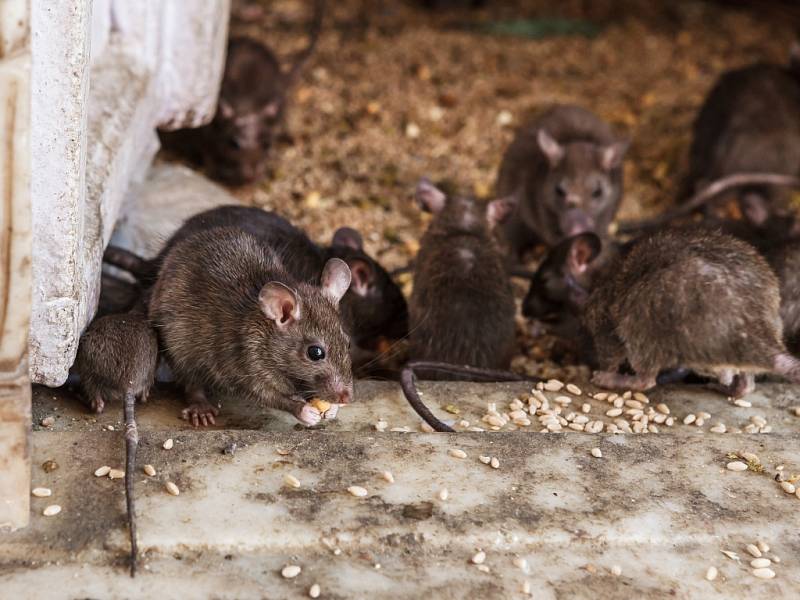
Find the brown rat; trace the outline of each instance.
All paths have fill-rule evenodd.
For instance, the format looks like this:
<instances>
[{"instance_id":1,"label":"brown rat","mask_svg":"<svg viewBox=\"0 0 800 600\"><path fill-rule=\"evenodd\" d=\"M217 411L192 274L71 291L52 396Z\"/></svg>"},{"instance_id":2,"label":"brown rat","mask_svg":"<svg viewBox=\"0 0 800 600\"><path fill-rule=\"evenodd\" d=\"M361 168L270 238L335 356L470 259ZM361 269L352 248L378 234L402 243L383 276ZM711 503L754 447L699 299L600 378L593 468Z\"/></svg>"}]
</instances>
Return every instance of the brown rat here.
<instances>
[{"instance_id":1,"label":"brown rat","mask_svg":"<svg viewBox=\"0 0 800 600\"><path fill-rule=\"evenodd\" d=\"M271 49L251 38L232 38L229 42L217 110L211 123L203 127L162 133L161 139L164 146L204 166L213 178L235 185L255 182L266 175L269 153L284 126L286 107L290 91L317 43L323 19L324 0L314 0L313 14L309 35L309 44L295 59L294 64L287 70L282 69L279 60Z\"/></svg>"},{"instance_id":2,"label":"brown rat","mask_svg":"<svg viewBox=\"0 0 800 600\"><path fill-rule=\"evenodd\" d=\"M787 66L759 63L723 73L710 92L699 112L694 124L692 145L690 151L690 166L686 189L695 192L706 187L708 183L729 175L746 173L759 174L767 173L794 177L796 186L800 170L800 73L793 64ZM787 210L786 198L780 186L744 182L739 188L739 203L742 214L753 226L759 226L773 214Z\"/></svg>"},{"instance_id":3,"label":"brown rat","mask_svg":"<svg viewBox=\"0 0 800 600\"><path fill-rule=\"evenodd\" d=\"M790 351L794 353L800 353L800 239L796 238L776 245L766 251L766 256L780 283L781 306L780 311L785 342Z\"/></svg>"},{"instance_id":4,"label":"brown rat","mask_svg":"<svg viewBox=\"0 0 800 600\"><path fill-rule=\"evenodd\" d=\"M352 375L348 347L349 341L336 308L350 285L350 270L342 260L330 259L323 268L319 287L297 280L286 271L281 256L260 242L258 238L238 228L220 227L192 234L172 245L163 260L149 303L149 315L176 380L185 387L191 403L182 416L196 425L213 423L218 411L207 400L208 393L223 392L248 396L267 406L289 412L307 426L319 423L320 412L306 401L316 396L334 405L349 403L352 399ZM336 410L326 413L326 419L334 416Z\"/></svg>"},{"instance_id":5,"label":"brown rat","mask_svg":"<svg viewBox=\"0 0 800 600\"><path fill-rule=\"evenodd\" d=\"M423 237L416 262L413 292L409 304L410 328L410 355L413 360L435 361L493 369L508 369L515 347L515 305L502 254L492 237L492 229L513 209L509 201L499 199L484 205L472 198L446 194L423 178L417 186L415 196L422 208L435 214Z\"/></svg>"},{"instance_id":6,"label":"brown rat","mask_svg":"<svg viewBox=\"0 0 800 600\"><path fill-rule=\"evenodd\" d=\"M94 319L80 339L75 365L80 378L80 384L84 401L94 412L101 413L107 402L119 400L124 405L126 459L125 478L126 499L131 549L131 576L135 576L138 550L137 545L133 482L138 442L138 431L135 420L134 409L136 398L145 403L154 380L158 359L158 347L156 335L145 317L142 306L138 305L129 312L109 315Z\"/></svg>"},{"instance_id":7,"label":"brown rat","mask_svg":"<svg viewBox=\"0 0 800 600\"><path fill-rule=\"evenodd\" d=\"M356 230L346 227L336 230L329 247L319 247L301 230L279 215L253 207L230 205L208 210L189 218L173 235L156 258L145 260L125 250L111 246L107 249L104 260L133 273L145 288L152 287L163 259L174 244L194 233L220 227L237 227L257 237L282 256L285 268L297 280L318 284L320 275L327 259L340 258L346 262L352 273L352 283L341 303L342 318L354 344L353 350L365 349L370 357L380 338L395 340L405 337L408 331L408 316L406 303L401 291L383 267L364 251L362 238Z\"/></svg>"},{"instance_id":8,"label":"brown rat","mask_svg":"<svg viewBox=\"0 0 800 600\"><path fill-rule=\"evenodd\" d=\"M583 291L564 295L562 300L574 306L591 336L600 370L594 372L593 381L603 387L643 390L655 386L657 373L664 369L683 367L717 378L723 391L730 396L741 396L753 390L755 373L774 372L792 381L800 381L800 361L788 354L782 338L778 281L764 258L749 244L713 229L696 227L692 228L667 228L642 237L604 261L595 262L601 254L602 242L595 234L580 234L561 243L558 253L565 258L575 288ZM622 375L616 371L627 361L636 375Z\"/></svg>"},{"instance_id":9,"label":"brown rat","mask_svg":"<svg viewBox=\"0 0 800 600\"><path fill-rule=\"evenodd\" d=\"M557 105L517 131L514 139L504 155L496 184L496 193L500 196L516 195L516 208L501 230L514 256L518 256L528 247L540 242L550 247L565 238L588 230L604 236L618 210L623 190L623 159L630 142L616 138L608 125L590 112L577 106Z\"/></svg>"}]
</instances>

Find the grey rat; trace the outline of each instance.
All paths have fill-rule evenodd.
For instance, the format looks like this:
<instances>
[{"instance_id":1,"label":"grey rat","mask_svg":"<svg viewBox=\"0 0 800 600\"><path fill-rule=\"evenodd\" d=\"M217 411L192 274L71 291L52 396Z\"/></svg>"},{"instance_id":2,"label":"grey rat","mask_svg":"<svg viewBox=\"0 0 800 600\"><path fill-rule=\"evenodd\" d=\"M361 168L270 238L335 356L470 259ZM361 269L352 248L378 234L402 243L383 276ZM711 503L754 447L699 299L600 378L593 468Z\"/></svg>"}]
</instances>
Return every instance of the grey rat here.
<instances>
[{"instance_id":1,"label":"grey rat","mask_svg":"<svg viewBox=\"0 0 800 600\"><path fill-rule=\"evenodd\" d=\"M282 69L279 60L270 48L251 38L232 38L229 42L217 110L211 123L203 127L162 133L161 139L164 146L204 166L212 177L227 183L238 185L255 182L266 175L269 153L284 126L286 107L290 91L316 45L321 28L325 2L321 0L314 0L309 44L296 58L289 70Z\"/></svg>"},{"instance_id":2,"label":"grey rat","mask_svg":"<svg viewBox=\"0 0 800 600\"><path fill-rule=\"evenodd\" d=\"M513 208L506 198L485 204L467 196L447 195L424 178L417 186L415 196L420 206L435 215L423 237L416 261L414 286L409 305L410 329L409 339L411 360L434 361L492 369L508 369L515 349L515 307L512 291L501 252L492 237L492 230Z\"/></svg>"},{"instance_id":3,"label":"grey rat","mask_svg":"<svg viewBox=\"0 0 800 600\"><path fill-rule=\"evenodd\" d=\"M366 349L370 355L381 336L394 340L403 338L408 332L408 316L406 303L401 291L383 267L364 251L362 238L356 230L346 227L336 230L329 246L321 247L308 238L304 232L279 215L253 207L230 205L208 210L191 217L171 236L158 256L150 260L145 260L123 249L111 246L107 250L103 260L129 271L147 288L152 287L161 262L174 244L194 233L219 227L237 227L257 237L281 256L285 267L292 276L301 281L318 284L324 264L329 258L340 258L346 262L352 273L352 283L341 303L342 316L356 348Z\"/></svg>"},{"instance_id":4,"label":"grey rat","mask_svg":"<svg viewBox=\"0 0 800 600\"><path fill-rule=\"evenodd\" d=\"M502 160L495 189L498 196L516 195L516 208L501 230L511 252L518 256L528 247L538 243L552 246L567 237L587 230L605 235L618 210L623 190L623 159L630 142L616 138L609 126L589 111L577 106L557 105L517 131Z\"/></svg>"},{"instance_id":5,"label":"grey rat","mask_svg":"<svg viewBox=\"0 0 800 600\"><path fill-rule=\"evenodd\" d=\"M134 414L136 398L145 403L154 380L158 359L158 347L156 335L145 316L143 306L137 305L130 312L108 315L95 318L80 339L75 365L75 369L80 377L80 384L84 401L95 413L103 412L106 402L119 400L124 406L126 455L125 484L126 500L131 549L130 562L131 577L136 573L138 548L136 538L136 527L133 482L138 442L138 431Z\"/></svg>"},{"instance_id":6,"label":"grey rat","mask_svg":"<svg viewBox=\"0 0 800 600\"><path fill-rule=\"evenodd\" d=\"M566 269L572 277L574 292L563 294L561 301L574 306L591 337L600 369L593 374L593 382L602 387L644 390L655 386L658 371L682 367L717 378L723 392L730 396L742 396L754 389L754 374L773 372L800 383L800 361L788 353L782 338L779 286L777 279L764 258L750 244L710 228L664 228L635 240L622 252L610 252L611 256L597 264L604 243L595 234L581 234L562 242L558 251L566 262ZM624 375L616 372L627 361L635 375Z\"/></svg>"},{"instance_id":7,"label":"grey rat","mask_svg":"<svg viewBox=\"0 0 800 600\"><path fill-rule=\"evenodd\" d=\"M696 191L705 187L708 183L728 175L746 173L768 173L796 177L800 176L800 71L796 66L796 55L788 66L759 63L723 73L708 95L696 118L693 128L693 139L690 151L690 166L686 184L687 190ZM739 202L742 214L752 224L758 226L772 214L786 209L784 195L780 187L755 184L740 185Z\"/></svg>"},{"instance_id":8,"label":"grey rat","mask_svg":"<svg viewBox=\"0 0 800 600\"><path fill-rule=\"evenodd\" d=\"M781 306L780 311L785 342L790 351L800 354L800 237L774 245L766 251L766 257L776 274L780 283Z\"/></svg>"},{"instance_id":9,"label":"grey rat","mask_svg":"<svg viewBox=\"0 0 800 600\"><path fill-rule=\"evenodd\" d=\"M175 377L186 389L190 402L182 416L196 425L213 423L218 410L207 401L208 393L225 392L248 396L267 406L289 412L307 426L318 423L322 415L306 401L318 397L335 405L325 418L335 417L336 405L352 401L352 373L348 349L349 341L336 308L350 285L351 273L345 262L332 258L323 267L319 287L300 281L289 274L277 254L252 235L238 228L220 227L194 233L173 244L163 260L149 299L149 317L159 335L160 344Z\"/></svg>"}]
</instances>

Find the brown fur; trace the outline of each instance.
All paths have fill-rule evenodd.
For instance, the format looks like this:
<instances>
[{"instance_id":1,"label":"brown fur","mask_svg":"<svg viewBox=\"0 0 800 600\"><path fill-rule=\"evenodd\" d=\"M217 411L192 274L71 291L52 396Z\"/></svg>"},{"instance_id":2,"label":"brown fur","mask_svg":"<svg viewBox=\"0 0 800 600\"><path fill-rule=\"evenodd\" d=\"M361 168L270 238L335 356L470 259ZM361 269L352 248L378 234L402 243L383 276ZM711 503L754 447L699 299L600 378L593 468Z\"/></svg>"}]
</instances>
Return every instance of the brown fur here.
<instances>
[{"instance_id":1,"label":"brown fur","mask_svg":"<svg viewBox=\"0 0 800 600\"><path fill-rule=\"evenodd\" d=\"M800 238L781 244L768 252L767 257L775 272L780 283L781 309L780 313L783 324L784 340L790 350L795 353L800 353Z\"/></svg>"},{"instance_id":2,"label":"brown fur","mask_svg":"<svg viewBox=\"0 0 800 600\"><path fill-rule=\"evenodd\" d=\"M333 403L349 402L352 395L352 377L348 347L349 340L342 327L336 304L323 294L323 288L294 280L285 270L278 256L259 242L257 238L236 228L218 228L190 235L174 244L164 259L150 300L149 313L175 377L201 402L207 392L225 392L251 396L267 406L299 414L308 399L315 395ZM299 316L283 328L266 316L259 303L259 295L267 282L277 282L293 290L299 303ZM327 359L313 363L305 353L312 343L326 348Z\"/></svg>"},{"instance_id":3,"label":"brown fur","mask_svg":"<svg viewBox=\"0 0 800 600\"><path fill-rule=\"evenodd\" d=\"M442 194L442 204L423 237L416 263L413 291L410 302L410 355L413 360L439 361L456 364L497 369L508 369L515 346L514 314L515 308L511 288L500 251L492 239L486 205L465 197L446 197Z\"/></svg>"},{"instance_id":4,"label":"brown fur","mask_svg":"<svg viewBox=\"0 0 800 600\"><path fill-rule=\"evenodd\" d=\"M520 128L503 158L496 185L496 193L500 196L518 195L517 207L502 229L505 239L515 254L538 242L551 246L565 238L583 231L592 231L604 236L615 216L621 200L623 184L622 160L628 144L617 139L607 125L589 111L575 106L559 105L549 110L534 121ZM555 161L544 151L539 135L544 130L556 143L563 156Z\"/></svg>"}]
</instances>

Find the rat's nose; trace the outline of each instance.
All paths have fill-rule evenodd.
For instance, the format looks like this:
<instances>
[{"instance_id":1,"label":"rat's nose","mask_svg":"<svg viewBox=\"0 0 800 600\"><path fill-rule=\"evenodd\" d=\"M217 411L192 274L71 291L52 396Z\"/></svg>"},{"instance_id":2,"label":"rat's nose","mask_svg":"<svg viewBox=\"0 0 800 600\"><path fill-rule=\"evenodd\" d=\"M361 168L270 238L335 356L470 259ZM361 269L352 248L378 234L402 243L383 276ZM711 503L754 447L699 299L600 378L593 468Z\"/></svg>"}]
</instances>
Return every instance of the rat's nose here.
<instances>
[{"instance_id":1,"label":"rat's nose","mask_svg":"<svg viewBox=\"0 0 800 600\"><path fill-rule=\"evenodd\" d=\"M352 398L351 392L348 390L344 390L337 393L338 404L348 404L351 402Z\"/></svg>"}]
</instances>

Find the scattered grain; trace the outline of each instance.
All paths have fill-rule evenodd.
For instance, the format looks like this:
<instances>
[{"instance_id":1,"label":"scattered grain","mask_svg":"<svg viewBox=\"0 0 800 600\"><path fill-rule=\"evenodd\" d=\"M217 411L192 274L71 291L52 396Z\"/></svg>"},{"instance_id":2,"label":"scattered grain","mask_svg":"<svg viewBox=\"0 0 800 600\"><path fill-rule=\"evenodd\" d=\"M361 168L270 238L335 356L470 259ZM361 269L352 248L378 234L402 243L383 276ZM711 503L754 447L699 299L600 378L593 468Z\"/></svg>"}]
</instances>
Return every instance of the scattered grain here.
<instances>
[{"instance_id":1,"label":"scattered grain","mask_svg":"<svg viewBox=\"0 0 800 600\"><path fill-rule=\"evenodd\" d=\"M120 479L124 477L125 473L123 470L115 469L111 469L108 474L109 479Z\"/></svg>"},{"instance_id":2,"label":"scattered grain","mask_svg":"<svg viewBox=\"0 0 800 600\"><path fill-rule=\"evenodd\" d=\"M460 449L454 448L449 450L449 455L455 458L457 458L462 459L467 458L467 453Z\"/></svg>"},{"instance_id":3,"label":"scattered grain","mask_svg":"<svg viewBox=\"0 0 800 600\"><path fill-rule=\"evenodd\" d=\"M718 573L718 569L714 566L710 566L706 572L705 578L709 581L714 581L717 577Z\"/></svg>"},{"instance_id":4,"label":"scattered grain","mask_svg":"<svg viewBox=\"0 0 800 600\"><path fill-rule=\"evenodd\" d=\"M172 438L168 438L163 444L163 449L168 450L172 449L174 445L174 441Z\"/></svg>"},{"instance_id":5,"label":"scattered grain","mask_svg":"<svg viewBox=\"0 0 800 600\"><path fill-rule=\"evenodd\" d=\"M757 546L762 553L764 553L769 552L770 548L768 544L763 541L757 541Z\"/></svg>"},{"instance_id":6,"label":"scattered grain","mask_svg":"<svg viewBox=\"0 0 800 600\"><path fill-rule=\"evenodd\" d=\"M566 385L566 390L570 393L576 396L578 396L582 395L582 390L577 386L571 383L570 383Z\"/></svg>"},{"instance_id":7,"label":"scattered grain","mask_svg":"<svg viewBox=\"0 0 800 600\"><path fill-rule=\"evenodd\" d=\"M351 486L346 489L350 494L356 497L363 497L367 496L368 492L366 489L360 486Z\"/></svg>"},{"instance_id":8,"label":"scattered grain","mask_svg":"<svg viewBox=\"0 0 800 600\"><path fill-rule=\"evenodd\" d=\"M615 576L620 576L622 572L621 566L617 565L613 565L611 568L611 573Z\"/></svg>"},{"instance_id":9,"label":"scattered grain","mask_svg":"<svg viewBox=\"0 0 800 600\"><path fill-rule=\"evenodd\" d=\"M491 457L489 456L479 456L479 460L484 464L489 465L491 461Z\"/></svg>"},{"instance_id":10,"label":"scattered grain","mask_svg":"<svg viewBox=\"0 0 800 600\"><path fill-rule=\"evenodd\" d=\"M320 597L321 591L320 585L315 583L309 589L309 590L308 594L310 598L314 598L315 599Z\"/></svg>"},{"instance_id":11,"label":"scattered grain","mask_svg":"<svg viewBox=\"0 0 800 600\"><path fill-rule=\"evenodd\" d=\"M296 565L287 565L282 569L281 574L284 578L290 579L295 577L299 575L302 570L300 566Z\"/></svg>"},{"instance_id":12,"label":"scattered grain","mask_svg":"<svg viewBox=\"0 0 800 600\"><path fill-rule=\"evenodd\" d=\"M783 491L788 494L793 494L797 491L795 485L788 481L784 481L780 483L780 485Z\"/></svg>"},{"instance_id":13,"label":"scattered grain","mask_svg":"<svg viewBox=\"0 0 800 600\"><path fill-rule=\"evenodd\" d=\"M54 516L60 513L62 509L60 505L55 504L47 506L44 510L42 514L45 516Z\"/></svg>"},{"instance_id":14,"label":"scattered grain","mask_svg":"<svg viewBox=\"0 0 800 600\"><path fill-rule=\"evenodd\" d=\"M733 461L726 464L727 469L731 471L743 471L747 470L748 466L744 462L738 461Z\"/></svg>"},{"instance_id":15,"label":"scattered grain","mask_svg":"<svg viewBox=\"0 0 800 600\"><path fill-rule=\"evenodd\" d=\"M747 552L753 556L754 557L758 558L762 556L761 552L757 546L753 544L748 544L746 547Z\"/></svg>"},{"instance_id":16,"label":"scattered grain","mask_svg":"<svg viewBox=\"0 0 800 600\"><path fill-rule=\"evenodd\" d=\"M445 501L447 500L449 496L449 492L447 488L442 488L438 493L438 497L440 501Z\"/></svg>"},{"instance_id":17,"label":"scattered grain","mask_svg":"<svg viewBox=\"0 0 800 600\"><path fill-rule=\"evenodd\" d=\"M599 450L601 449L596 447L591 449L591 455L597 458L602 458L603 455L601 450Z\"/></svg>"},{"instance_id":18,"label":"scattered grain","mask_svg":"<svg viewBox=\"0 0 800 600\"><path fill-rule=\"evenodd\" d=\"M101 466L101 467L97 469L93 474L97 477L104 477L108 475L111 470L110 466Z\"/></svg>"},{"instance_id":19,"label":"scattered grain","mask_svg":"<svg viewBox=\"0 0 800 600\"><path fill-rule=\"evenodd\" d=\"M37 487L32 490L32 495L36 497L51 497L52 493L51 489L42 487Z\"/></svg>"},{"instance_id":20,"label":"scattered grain","mask_svg":"<svg viewBox=\"0 0 800 600\"><path fill-rule=\"evenodd\" d=\"M564 388L564 383L556 379L551 379L544 384L543 389L549 391L553 392L557 392Z\"/></svg>"},{"instance_id":21,"label":"scattered grain","mask_svg":"<svg viewBox=\"0 0 800 600\"><path fill-rule=\"evenodd\" d=\"M500 463L499 464L499 459L495 457L492 457L490 462L490 466L494 469L499 469Z\"/></svg>"},{"instance_id":22,"label":"scattered grain","mask_svg":"<svg viewBox=\"0 0 800 600\"><path fill-rule=\"evenodd\" d=\"M696 420L696 416L692 413L689 413L683 420L683 424L688 425L692 424Z\"/></svg>"},{"instance_id":23,"label":"scattered grain","mask_svg":"<svg viewBox=\"0 0 800 600\"><path fill-rule=\"evenodd\" d=\"M284 483L288 486L296 489L301 487L301 484L298 478L291 474L285 474L284 477Z\"/></svg>"},{"instance_id":24,"label":"scattered grain","mask_svg":"<svg viewBox=\"0 0 800 600\"><path fill-rule=\"evenodd\" d=\"M151 477L156 475L156 471L154 467L150 464L146 464L145 466L144 464L143 470L145 474Z\"/></svg>"},{"instance_id":25,"label":"scattered grain","mask_svg":"<svg viewBox=\"0 0 800 600\"><path fill-rule=\"evenodd\" d=\"M386 470L384 471L383 471L381 475L382 475L383 479L389 483L394 483L395 480L392 473L390 471Z\"/></svg>"},{"instance_id":26,"label":"scattered grain","mask_svg":"<svg viewBox=\"0 0 800 600\"><path fill-rule=\"evenodd\" d=\"M752 403L749 401L742 399L736 399L734 402L735 406L747 408L752 407Z\"/></svg>"},{"instance_id":27,"label":"scattered grain","mask_svg":"<svg viewBox=\"0 0 800 600\"><path fill-rule=\"evenodd\" d=\"M615 408L608 410L605 414L610 417L615 417L620 416L623 412L621 408Z\"/></svg>"},{"instance_id":28,"label":"scattered grain","mask_svg":"<svg viewBox=\"0 0 800 600\"><path fill-rule=\"evenodd\" d=\"M773 561L767 558L754 558L750 563L751 567L756 568L762 568L769 567Z\"/></svg>"},{"instance_id":29,"label":"scattered grain","mask_svg":"<svg viewBox=\"0 0 800 600\"><path fill-rule=\"evenodd\" d=\"M178 496L180 493L178 486L174 483L170 481L165 482L165 487L168 493L174 496Z\"/></svg>"},{"instance_id":30,"label":"scattered grain","mask_svg":"<svg viewBox=\"0 0 800 600\"><path fill-rule=\"evenodd\" d=\"M752 574L756 577L762 579L771 579L775 577L775 572L769 568L757 568L752 571Z\"/></svg>"},{"instance_id":31,"label":"scattered grain","mask_svg":"<svg viewBox=\"0 0 800 600\"><path fill-rule=\"evenodd\" d=\"M472 556L471 561L474 564L478 565L483 564L486 558L486 556L485 552L481 550Z\"/></svg>"}]
</instances>

